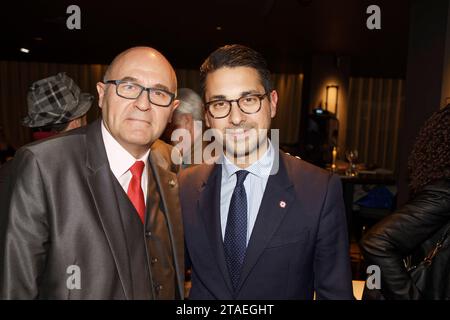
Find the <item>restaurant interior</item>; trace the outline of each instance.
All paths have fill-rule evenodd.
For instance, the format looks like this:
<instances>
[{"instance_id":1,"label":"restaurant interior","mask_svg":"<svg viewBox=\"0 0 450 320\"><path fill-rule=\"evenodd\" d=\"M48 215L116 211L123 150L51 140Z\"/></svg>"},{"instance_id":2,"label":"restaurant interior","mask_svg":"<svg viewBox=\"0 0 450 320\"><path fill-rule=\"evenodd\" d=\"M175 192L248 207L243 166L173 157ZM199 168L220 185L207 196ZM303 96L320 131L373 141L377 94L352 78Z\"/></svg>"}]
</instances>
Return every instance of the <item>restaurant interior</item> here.
<instances>
[{"instance_id":1,"label":"restaurant interior","mask_svg":"<svg viewBox=\"0 0 450 320\"><path fill-rule=\"evenodd\" d=\"M167 57L176 70L179 88L190 88L201 94L199 68L204 59L219 46L236 43L247 45L262 53L268 62L274 84L279 96L277 116L272 120L272 128L279 128L279 141L281 150L339 175L341 179L347 218L355 296L360 299L367 274L364 259L359 248L359 240L369 228L407 201L408 195L407 159L419 129L431 114L446 105L450 96L450 9L448 1L400 0L349 0L339 1L317 0L280 0L138 1L124 3L120 1L23 1L19 0L1 4L0 17L1 42L0 47L0 110L1 144L15 150L32 141L32 130L21 125L21 120L27 112L27 90L33 81L65 71L83 90L97 97L96 86L113 57L126 48L141 45L157 48ZM75 4L79 7L81 16L80 25L71 29L68 20L72 13L67 7ZM88 114L88 123L98 118L100 111L96 100Z\"/></svg>"}]
</instances>

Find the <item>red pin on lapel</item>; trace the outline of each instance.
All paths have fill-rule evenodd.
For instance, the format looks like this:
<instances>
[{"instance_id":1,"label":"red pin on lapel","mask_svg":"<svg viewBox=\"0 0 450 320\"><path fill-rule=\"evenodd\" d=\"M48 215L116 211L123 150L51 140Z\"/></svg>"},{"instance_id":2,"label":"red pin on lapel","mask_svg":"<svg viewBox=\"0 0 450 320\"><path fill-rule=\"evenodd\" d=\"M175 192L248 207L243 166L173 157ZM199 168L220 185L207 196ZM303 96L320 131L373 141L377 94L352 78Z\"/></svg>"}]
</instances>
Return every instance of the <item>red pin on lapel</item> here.
<instances>
[{"instance_id":1,"label":"red pin on lapel","mask_svg":"<svg viewBox=\"0 0 450 320\"><path fill-rule=\"evenodd\" d=\"M286 206L286 202L285 201L281 201L280 200L279 205L281 208L285 208Z\"/></svg>"}]
</instances>

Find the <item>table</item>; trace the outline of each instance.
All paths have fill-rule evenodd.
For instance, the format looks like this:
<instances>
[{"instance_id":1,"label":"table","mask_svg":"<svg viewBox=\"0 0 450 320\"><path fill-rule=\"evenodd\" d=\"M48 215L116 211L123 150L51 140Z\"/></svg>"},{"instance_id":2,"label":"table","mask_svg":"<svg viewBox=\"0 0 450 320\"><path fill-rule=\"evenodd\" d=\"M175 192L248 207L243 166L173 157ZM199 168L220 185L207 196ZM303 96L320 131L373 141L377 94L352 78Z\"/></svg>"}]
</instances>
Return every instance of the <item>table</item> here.
<instances>
[{"instance_id":1,"label":"table","mask_svg":"<svg viewBox=\"0 0 450 320\"><path fill-rule=\"evenodd\" d=\"M358 184L363 185L396 185L396 180L392 174L360 174L355 177L350 177L343 175L339 175L341 179L343 190L343 194L346 213L348 230L350 236L353 229L353 202L354 186Z\"/></svg>"}]
</instances>

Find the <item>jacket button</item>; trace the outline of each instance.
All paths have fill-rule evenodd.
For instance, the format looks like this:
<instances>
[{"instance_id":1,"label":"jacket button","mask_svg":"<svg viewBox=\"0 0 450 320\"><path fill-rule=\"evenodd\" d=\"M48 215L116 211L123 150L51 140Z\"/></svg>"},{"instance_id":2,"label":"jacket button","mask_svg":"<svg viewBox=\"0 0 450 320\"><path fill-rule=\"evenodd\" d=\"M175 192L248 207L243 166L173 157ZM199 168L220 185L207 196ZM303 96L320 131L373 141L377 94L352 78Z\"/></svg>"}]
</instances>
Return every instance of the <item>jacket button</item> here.
<instances>
[{"instance_id":1,"label":"jacket button","mask_svg":"<svg viewBox=\"0 0 450 320\"><path fill-rule=\"evenodd\" d=\"M152 236L152 235L151 231L146 231L145 234L146 237L148 238Z\"/></svg>"},{"instance_id":2,"label":"jacket button","mask_svg":"<svg viewBox=\"0 0 450 320\"><path fill-rule=\"evenodd\" d=\"M151 260L151 264L154 264L158 262L158 259L155 257L154 256Z\"/></svg>"},{"instance_id":3,"label":"jacket button","mask_svg":"<svg viewBox=\"0 0 450 320\"><path fill-rule=\"evenodd\" d=\"M160 284L159 284L155 286L156 291L159 292L163 290L163 286Z\"/></svg>"},{"instance_id":4,"label":"jacket button","mask_svg":"<svg viewBox=\"0 0 450 320\"><path fill-rule=\"evenodd\" d=\"M168 183L169 183L169 186L173 188L173 186L174 188L176 184L175 180L171 179L170 179Z\"/></svg>"}]
</instances>

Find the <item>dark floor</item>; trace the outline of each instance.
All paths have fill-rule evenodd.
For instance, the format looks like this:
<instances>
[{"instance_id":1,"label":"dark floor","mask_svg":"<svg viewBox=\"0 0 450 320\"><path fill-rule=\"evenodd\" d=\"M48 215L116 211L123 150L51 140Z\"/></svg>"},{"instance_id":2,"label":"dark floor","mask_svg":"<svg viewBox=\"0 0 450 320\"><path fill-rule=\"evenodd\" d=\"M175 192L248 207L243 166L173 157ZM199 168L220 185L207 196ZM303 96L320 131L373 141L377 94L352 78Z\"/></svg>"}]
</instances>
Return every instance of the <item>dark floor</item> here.
<instances>
[{"instance_id":1,"label":"dark floor","mask_svg":"<svg viewBox=\"0 0 450 320\"><path fill-rule=\"evenodd\" d=\"M357 217L352 222L352 226L350 232L350 252L352 272L352 280L366 280L367 275L366 270L366 265L362 254L359 245L360 241L365 232L366 232L378 222L383 218L383 216L358 218L358 212L354 213L354 217Z\"/></svg>"},{"instance_id":2,"label":"dark floor","mask_svg":"<svg viewBox=\"0 0 450 320\"><path fill-rule=\"evenodd\" d=\"M365 266L363 257L360 251L360 249L358 243L354 241L351 241L350 246L350 253L352 272L352 279L355 280L365 280L367 275L365 271Z\"/></svg>"}]
</instances>

